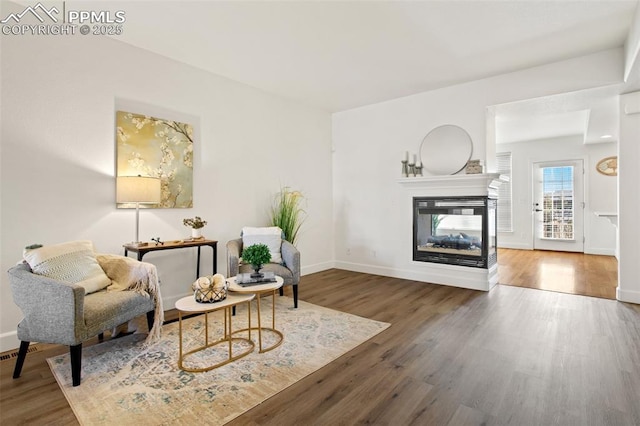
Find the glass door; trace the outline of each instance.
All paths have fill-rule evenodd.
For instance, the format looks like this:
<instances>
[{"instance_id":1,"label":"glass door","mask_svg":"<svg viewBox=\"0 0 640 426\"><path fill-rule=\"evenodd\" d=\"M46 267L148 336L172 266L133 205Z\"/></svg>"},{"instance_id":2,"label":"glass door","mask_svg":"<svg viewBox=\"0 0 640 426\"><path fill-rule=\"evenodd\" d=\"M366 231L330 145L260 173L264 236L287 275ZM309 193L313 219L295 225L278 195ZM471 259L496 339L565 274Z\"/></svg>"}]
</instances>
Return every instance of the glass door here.
<instances>
[{"instance_id":1,"label":"glass door","mask_svg":"<svg viewBox=\"0 0 640 426\"><path fill-rule=\"evenodd\" d=\"M534 163L533 167L534 185L533 225L534 229L534 249L580 252L584 252L583 223L584 219L583 184L583 160L571 160L569 161Z\"/></svg>"}]
</instances>

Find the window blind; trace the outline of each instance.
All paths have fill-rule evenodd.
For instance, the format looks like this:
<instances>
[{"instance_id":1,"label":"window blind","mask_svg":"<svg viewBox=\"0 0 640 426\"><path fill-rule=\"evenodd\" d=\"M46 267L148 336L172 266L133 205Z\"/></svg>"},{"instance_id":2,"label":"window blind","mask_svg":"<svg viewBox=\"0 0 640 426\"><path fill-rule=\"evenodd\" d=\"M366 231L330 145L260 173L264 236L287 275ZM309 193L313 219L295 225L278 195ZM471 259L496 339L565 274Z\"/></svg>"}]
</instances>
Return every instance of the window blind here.
<instances>
[{"instance_id":1,"label":"window blind","mask_svg":"<svg viewBox=\"0 0 640 426\"><path fill-rule=\"evenodd\" d=\"M512 219L512 183L511 179L512 171L512 156L510 152L505 153L499 153L496 155L497 163L496 169L499 174L509 176L509 181L501 184L498 191L497 214L497 226L499 232L513 232Z\"/></svg>"}]
</instances>

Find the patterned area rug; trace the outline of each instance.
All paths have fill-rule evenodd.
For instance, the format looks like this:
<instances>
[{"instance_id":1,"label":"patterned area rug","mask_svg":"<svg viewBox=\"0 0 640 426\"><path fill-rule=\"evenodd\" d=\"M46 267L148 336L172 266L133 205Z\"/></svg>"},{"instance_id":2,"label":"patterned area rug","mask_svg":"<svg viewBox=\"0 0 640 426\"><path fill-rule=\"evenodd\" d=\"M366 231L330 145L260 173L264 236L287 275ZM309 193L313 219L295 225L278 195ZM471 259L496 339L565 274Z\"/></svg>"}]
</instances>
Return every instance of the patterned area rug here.
<instances>
[{"instance_id":1,"label":"patterned area rug","mask_svg":"<svg viewBox=\"0 0 640 426\"><path fill-rule=\"evenodd\" d=\"M145 334L134 334L83 349L82 384L76 388L71 386L70 362L68 354L47 359L52 371L80 423L84 425L142 424L151 425L175 423L182 424L200 424L205 416L208 424L224 424L339 357L387 328L388 324L336 311L300 301L298 309L294 309L292 298L276 296L276 328L284 333L284 342L273 350L262 354L258 353L258 343L250 355L208 372L192 373L179 370L177 366L178 347L178 322L165 325L161 341L147 347L143 345ZM183 321L185 351L204 342L204 315ZM226 356L226 344L190 356L188 366L193 367L215 362ZM223 319L221 311L209 315L209 334L216 337L221 336ZM261 301L263 326L271 324L271 296ZM246 309L240 306L233 322L234 330L247 326ZM274 334L266 331L263 335L263 346L268 347L275 339ZM251 318L252 326L256 326L255 301ZM233 352L242 350L243 343L234 343ZM257 343L257 333L253 332L252 337Z\"/></svg>"}]
</instances>

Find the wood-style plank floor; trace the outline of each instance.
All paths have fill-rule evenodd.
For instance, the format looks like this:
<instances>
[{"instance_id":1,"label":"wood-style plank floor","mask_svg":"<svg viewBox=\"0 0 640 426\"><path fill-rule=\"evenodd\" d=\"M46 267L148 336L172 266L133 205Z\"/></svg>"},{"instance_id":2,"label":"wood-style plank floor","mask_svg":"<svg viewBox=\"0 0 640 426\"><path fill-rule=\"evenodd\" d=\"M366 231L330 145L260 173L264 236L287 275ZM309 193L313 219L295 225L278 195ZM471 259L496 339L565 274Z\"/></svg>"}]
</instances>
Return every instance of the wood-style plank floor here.
<instances>
[{"instance_id":1,"label":"wood-style plank floor","mask_svg":"<svg viewBox=\"0 0 640 426\"><path fill-rule=\"evenodd\" d=\"M391 323L388 329L232 421L230 425L341 425L364 424L387 425L640 425L640 306L603 299L499 285L489 293L333 269L303 277L300 286L300 298L308 302L361 316ZM43 351L28 354L21 379L12 380L13 361L0 361L0 423L9 425L26 424L78 424L46 363L45 358L67 351L65 347L51 346Z\"/></svg>"},{"instance_id":2,"label":"wood-style plank floor","mask_svg":"<svg viewBox=\"0 0 640 426\"><path fill-rule=\"evenodd\" d=\"M537 250L498 249L499 279L499 284L597 297L616 300L617 274L617 259L612 256L592 255L577 253Z\"/></svg>"}]
</instances>

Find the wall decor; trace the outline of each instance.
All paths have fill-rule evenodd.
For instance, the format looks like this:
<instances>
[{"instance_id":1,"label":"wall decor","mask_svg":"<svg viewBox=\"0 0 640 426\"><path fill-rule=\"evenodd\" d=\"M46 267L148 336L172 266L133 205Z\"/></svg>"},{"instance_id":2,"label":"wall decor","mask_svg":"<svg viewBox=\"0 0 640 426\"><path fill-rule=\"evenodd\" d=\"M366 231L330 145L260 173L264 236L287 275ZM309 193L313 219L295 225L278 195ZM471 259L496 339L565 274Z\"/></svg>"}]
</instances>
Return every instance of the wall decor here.
<instances>
[{"instance_id":1,"label":"wall decor","mask_svg":"<svg viewBox=\"0 0 640 426\"><path fill-rule=\"evenodd\" d=\"M403 160L401 160L402 166L402 177L408 177L409 173L408 165L408 161L409 155L408 151L406 151Z\"/></svg>"},{"instance_id":2,"label":"wall decor","mask_svg":"<svg viewBox=\"0 0 640 426\"><path fill-rule=\"evenodd\" d=\"M409 152L405 151L404 159L401 160L402 168L402 177L418 177L422 176L422 169L423 167L421 162L416 154L412 154L410 158Z\"/></svg>"},{"instance_id":3,"label":"wall decor","mask_svg":"<svg viewBox=\"0 0 640 426\"><path fill-rule=\"evenodd\" d=\"M598 172L607 176L617 176L618 162L618 156L612 156L610 157L606 157L597 162L596 169Z\"/></svg>"},{"instance_id":4,"label":"wall decor","mask_svg":"<svg viewBox=\"0 0 640 426\"><path fill-rule=\"evenodd\" d=\"M450 175L455 174L465 169L467 163L471 158L473 150L473 144L470 136L465 130L458 126L454 125L442 125L435 128L428 133L423 140L420 149L420 158L424 170L429 172L433 175Z\"/></svg>"},{"instance_id":5,"label":"wall decor","mask_svg":"<svg viewBox=\"0 0 640 426\"><path fill-rule=\"evenodd\" d=\"M116 122L117 176L145 176L161 178L161 203L151 206L157 208L193 208L193 128L191 124L145 115L122 111L116 111ZM130 204L118 203L117 208L131 208Z\"/></svg>"},{"instance_id":6,"label":"wall decor","mask_svg":"<svg viewBox=\"0 0 640 426\"><path fill-rule=\"evenodd\" d=\"M469 160L465 168L465 174L482 174L484 169L484 167L481 160Z\"/></svg>"}]
</instances>

